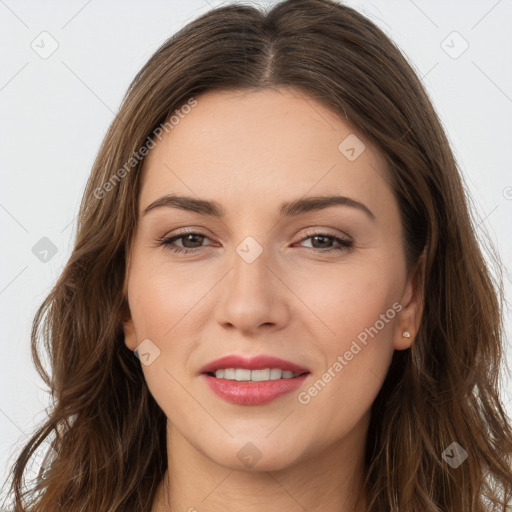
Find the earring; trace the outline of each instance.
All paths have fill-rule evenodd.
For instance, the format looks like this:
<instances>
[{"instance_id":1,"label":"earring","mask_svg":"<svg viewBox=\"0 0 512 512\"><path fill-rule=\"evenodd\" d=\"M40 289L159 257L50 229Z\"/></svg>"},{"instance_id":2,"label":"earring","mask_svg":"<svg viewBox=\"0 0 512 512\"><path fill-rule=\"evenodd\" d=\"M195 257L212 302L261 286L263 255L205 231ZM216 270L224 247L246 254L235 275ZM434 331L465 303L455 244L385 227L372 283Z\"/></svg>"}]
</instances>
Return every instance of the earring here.
<instances>
[{"instance_id":1,"label":"earring","mask_svg":"<svg viewBox=\"0 0 512 512\"><path fill-rule=\"evenodd\" d=\"M405 330L402 334L403 337L407 338L411 337L411 336L410 332L406 331Z\"/></svg>"}]
</instances>

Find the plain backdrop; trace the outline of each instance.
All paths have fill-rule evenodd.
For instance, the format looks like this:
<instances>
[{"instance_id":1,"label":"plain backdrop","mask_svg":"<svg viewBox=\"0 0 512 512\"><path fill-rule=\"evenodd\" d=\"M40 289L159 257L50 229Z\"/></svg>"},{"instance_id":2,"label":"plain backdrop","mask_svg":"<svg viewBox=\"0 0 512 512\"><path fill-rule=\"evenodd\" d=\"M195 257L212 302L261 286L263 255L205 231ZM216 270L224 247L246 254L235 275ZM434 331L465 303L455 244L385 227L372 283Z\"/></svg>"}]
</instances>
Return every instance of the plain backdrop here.
<instances>
[{"instance_id":1,"label":"plain backdrop","mask_svg":"<svg viewBox=\"0 0 512 512\"><path fill-rule=\"evenodd\" d=\"M4 482L15 452L44 417L49 398L30 358L30 330L34 313L55 282L69 256L76 231L76 217L83 190L99 145L132 78L158 47L179 28L221 2L210 0L121 1L77 0L47 2L0 0L0 142L1 154L0 221L2 240L0 284L0 325L2 356L0 363L0 476ZM397 0L393 1L345 1L370 18L397 43L420 76L446 130L473 201L479 236L488 233L507 269L512 267L512 246L510 223L512 216L512 123L512 2L492 0L470 1ZM504 380L503 401L512 417L512 394L509 380ZM509 303L511 295L510 275L503 276ZM506 318L507 340L512 330L510 313ZM42 257L39 248L44 247L50 251ZM256 2L252 5L269 5L276 2ZM507 346L509 365L512 350Z\"/></svg>"}]
</instances>

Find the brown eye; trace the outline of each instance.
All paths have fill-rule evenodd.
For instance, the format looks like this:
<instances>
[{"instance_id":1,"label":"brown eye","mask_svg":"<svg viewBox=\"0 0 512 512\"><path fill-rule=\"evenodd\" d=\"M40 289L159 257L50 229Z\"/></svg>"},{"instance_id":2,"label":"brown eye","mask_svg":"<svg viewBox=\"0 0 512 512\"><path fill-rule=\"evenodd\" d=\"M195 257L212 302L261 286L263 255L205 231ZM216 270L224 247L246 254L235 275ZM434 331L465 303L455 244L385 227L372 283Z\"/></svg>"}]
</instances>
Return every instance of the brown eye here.
<instances>
[{"instance_id":1,"label":"brown eye","mask_svg":"<svg viewBox=\"0 0 512 512\"><path fill-rule=\"evenodd\" d=\"M181 239L183 240L183 244L185 248L196 248L201 245L201 244L205 237L199 234L197 234L191 233L193 234L189 234L181 236L177 238L175 236L175 239ZM188 246L189 242L192 246L193 247ZM199 240L199 246L198 244L197 246L198 242Z\"/></svg>"},{"instance_id":2,"label":"brown eye","mask_svg":"<svg viewBox=\"0 0 512 512\"><path fill-rule=\"evenodd\" d=\"M162 245L176 253L184 253L186 254L201 251L205 246L201 243L209 237L201 233L193 232L185 232L171 237L167 237L159 240L159 245ZM300 241L312 240L312 247L306 249L319 253L324 253L334 251L348 251L354 245L351 240L342 238L324 233L311 233ZM177 240L182 240L182 245L176 245Z\"/></svg>"},{"instance_id":3,"label":"brown eye","mask_svg":"<svg viewBox=\"0 0 512 512\"><path fill-rule=\"evenodd\" d=\"M313 246L311 250L322 253L333 251L347 251L353 246L353 242L350 240L341 238L336 236L323 233L311 233L300 241L302 242L309 239L313 240L312 241L312 246ZM333 241L336 245L333 247L332 245Z\"/></svg>"},{"instance_id":4,"label":"brown eye","mask_svg":"<svg viewBox=\"0 0 512 512\"><path fill-rule=\"evenodd\" d=\"M168 248L177 253L183 252L186 253L196 252L201 250L203 240L209 237L201 233L191 232L186 232L170 237L164 238L159 240L159 244ZM182 246L177 245L174 243L178 240L182 240Z\"/></svg>"}]
</instances>

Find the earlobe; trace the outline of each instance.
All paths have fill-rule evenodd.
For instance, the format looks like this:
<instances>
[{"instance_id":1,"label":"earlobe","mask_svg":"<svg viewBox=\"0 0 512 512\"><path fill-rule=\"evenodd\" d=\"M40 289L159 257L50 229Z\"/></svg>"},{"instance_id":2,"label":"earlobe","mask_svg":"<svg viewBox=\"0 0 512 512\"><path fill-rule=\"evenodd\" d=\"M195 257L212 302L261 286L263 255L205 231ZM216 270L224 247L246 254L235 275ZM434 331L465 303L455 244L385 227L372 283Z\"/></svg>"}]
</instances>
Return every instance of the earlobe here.
<instances>
[{"instance_id":1,"label":"earlobe","mask_svg":"<svg viewBox=\"0 0 512 512\"><path fill-rule=\"evenodd\" d=\"M414 340L414 336L410 331L404 330L402 331L401 332L401 339L397 339L394 344L394 346L395 350L403 350L409 348L412 344Z\"/></svg>"}]
</instances>

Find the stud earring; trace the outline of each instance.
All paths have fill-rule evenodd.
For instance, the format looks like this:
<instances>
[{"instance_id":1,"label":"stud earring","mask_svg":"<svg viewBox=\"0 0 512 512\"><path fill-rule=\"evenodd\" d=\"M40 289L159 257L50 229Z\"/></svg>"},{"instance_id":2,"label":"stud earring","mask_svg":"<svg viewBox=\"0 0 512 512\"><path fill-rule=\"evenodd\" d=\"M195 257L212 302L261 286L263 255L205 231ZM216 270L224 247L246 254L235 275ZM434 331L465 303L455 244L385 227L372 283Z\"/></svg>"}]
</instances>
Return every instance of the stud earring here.
<instances>
[{"instance_id":1,"label":"stud earring","mask_svg":"<svg viewBox=\"0 0 512 512\"><path fill-rule=\"evenodd\" d=\"M411 337L411 336L410 332L406 331L405 330L402 334L403 337L407 338Z\"/></svg>"}]
</instances>

